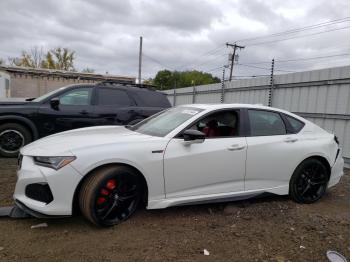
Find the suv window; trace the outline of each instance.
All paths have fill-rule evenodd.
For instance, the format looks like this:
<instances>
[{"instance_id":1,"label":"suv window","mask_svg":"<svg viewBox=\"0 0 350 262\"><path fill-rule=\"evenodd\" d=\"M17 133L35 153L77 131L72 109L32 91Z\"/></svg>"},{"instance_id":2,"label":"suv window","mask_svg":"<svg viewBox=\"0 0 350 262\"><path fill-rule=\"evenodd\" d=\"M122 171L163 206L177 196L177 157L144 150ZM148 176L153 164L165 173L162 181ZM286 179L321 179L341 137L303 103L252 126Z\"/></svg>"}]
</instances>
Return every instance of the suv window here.
<instances>
[{"instance_id":1,"label":"suv window","mask_svg":"<svg viewBox=\"0 0 350 262\"><path fill-rule=\"evenodd\" d=\"M60 96L60 104L65 105L90 105L92 90L92 88L78 88L68 91Z\"/></svg>"},{"instance_id":2,"label":"suv window","mask_svg":"<svg viewBox=\"0 0 350 262\"><path fill-rule=\"evenodd\" d=\"M238 111L231 110L227 111L223 111L214 113L209 115L195 123L190 129L198 130L204 133L207 139L208 138L233 137L240 135L239 134L239 122Z\"/></svg>"},{"instance_id":3,"label":"suv window","mask_svg":"<svg viewBox=\"0 0 350 262\"><path fill-rule=\"evenodd\" d=\"M284 123L279 113L269 111L259 110L248 110L249 121L250 125L250 132L251 136L265 136L278 135L282 135L286 134L286 128Z\"/></svg>"},{"instance_id":4,"label":"suv window","mask_svg":"<svg viewBox=\"0 0 350 262\"><path fill-rule=\"evenodd\" d=\"M284 114L285 117L289 123L293 130L290 131L293 133L297 133L303 128L305 124L301 121L295 118L288 115Z\"/></svg>"},{"instance_id":5,"label":"suv window","mask_svg":"<svg viewBox=\"0 0 350 262\"><path fill-rule=\"evenodd\" d=\"M139 106L154 107L169 107L170 103L167 98L164 94L159 92L145 89L146 90L139 90L131 93Z\"/></svg>"},{"instance_id":6,"label":"suv window","mask_svg":"<svg viewBox=\"0 0 350 262\"><path fill-rule=\"evenodd\" d=\"M116 106L114 105L123 106L128 106L132 105L132 103L128 95L125 91L113 88L102 88L100 87L96 90L98 90L98 96L97 103L98 105L109 106Z\"/></svg>"}]
</instances>

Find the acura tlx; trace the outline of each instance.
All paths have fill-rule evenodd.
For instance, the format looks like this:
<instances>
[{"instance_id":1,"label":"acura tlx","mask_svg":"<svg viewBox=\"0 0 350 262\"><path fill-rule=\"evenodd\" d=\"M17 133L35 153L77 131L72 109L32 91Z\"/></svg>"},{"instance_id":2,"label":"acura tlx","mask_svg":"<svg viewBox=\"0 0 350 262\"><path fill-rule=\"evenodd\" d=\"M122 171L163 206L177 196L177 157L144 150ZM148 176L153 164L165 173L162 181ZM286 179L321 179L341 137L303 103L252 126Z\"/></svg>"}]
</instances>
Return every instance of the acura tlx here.
<instances>
[{"instance_id":1,"label":"acura tlx","mask_svg":"<svg viewBox=\"0 0 350 262\"><path fill-rule=\"evenodd\" d=\"M115 225L129 218L135 211L139 204L144 203L148 209L157 209L178 205L226 201L249 198L265 193L288 195L298 203L313 203L323 196L328 188L338 183L343 175L343 160L337 137L305 119L289 112L275 108L244 104L195 104L179 106L165 110L132 126L109 126L82 128L57 134L36 141L20 149L18 179L14 195L16 206L28 214L38 217L69 216L81 211L85 218L97 225L104 226Z\"/></svg>"}]
</instances>

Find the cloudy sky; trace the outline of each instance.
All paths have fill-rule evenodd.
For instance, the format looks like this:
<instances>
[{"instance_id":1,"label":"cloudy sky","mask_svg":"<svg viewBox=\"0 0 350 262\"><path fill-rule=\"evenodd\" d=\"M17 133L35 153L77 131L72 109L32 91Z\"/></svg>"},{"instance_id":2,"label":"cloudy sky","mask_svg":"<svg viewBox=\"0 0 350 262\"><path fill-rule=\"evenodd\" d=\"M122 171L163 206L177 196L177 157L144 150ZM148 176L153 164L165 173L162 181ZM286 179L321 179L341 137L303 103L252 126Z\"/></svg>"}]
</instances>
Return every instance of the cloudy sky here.
<instances>
[{"instance_id":1,"label":"cloudy sky","mask_svg":"<svg viewBox=\"0 0 350 262\"><path fill-rule=\"evenodd\" d=\"M210 72L218 76L222 74L222 65L227 64L229 49L224 44L232 41L247 47L239 52L239 61L233 72L237 76L262 75L268 74L269 62L272 58L276 58L276 68L278 73L350 64L350 38L349 0L271 0L267 1L251 0L156 0L53 0L0 0L0 58L5 59L19 55L22 50L27 50L35 46L42 46L45 50L62 45L76 51L76 68L81 70L86 67L92 68L101 73L137 76L139 35L144 37L143 78L152 77L158 70L166 68L173 70L197 69ZM299 60L303 58L321 57L327 58L308 60ZM281 32L285 33L267 37L266 36ZM293 59L297 61L282 62Z\"/></svg>"}]
</instances>

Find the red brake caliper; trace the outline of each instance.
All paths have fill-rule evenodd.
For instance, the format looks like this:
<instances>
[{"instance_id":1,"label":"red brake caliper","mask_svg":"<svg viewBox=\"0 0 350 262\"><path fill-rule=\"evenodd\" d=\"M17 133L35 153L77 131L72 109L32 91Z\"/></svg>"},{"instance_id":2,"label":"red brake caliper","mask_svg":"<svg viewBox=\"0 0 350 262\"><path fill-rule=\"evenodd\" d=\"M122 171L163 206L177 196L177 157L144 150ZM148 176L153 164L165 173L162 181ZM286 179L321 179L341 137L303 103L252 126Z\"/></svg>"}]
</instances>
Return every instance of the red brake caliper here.
<instances>
[{"instance_id":1,"label":"red brake caliper","mask_svg":"<svg viewBox=\"0 0 350 262\"><path fill-rule=\"evenodd\" d=\"M106 200L105 196L107 196L111 193L106 189L113 190L116 186L116 181L113 179L109 179L111 180L108 180L105 187L108 189L102 188L100 191L100 195L103 195L99 197L98 196L97 203L99 205L103 204Z\"/></svg>"}]
</instances>

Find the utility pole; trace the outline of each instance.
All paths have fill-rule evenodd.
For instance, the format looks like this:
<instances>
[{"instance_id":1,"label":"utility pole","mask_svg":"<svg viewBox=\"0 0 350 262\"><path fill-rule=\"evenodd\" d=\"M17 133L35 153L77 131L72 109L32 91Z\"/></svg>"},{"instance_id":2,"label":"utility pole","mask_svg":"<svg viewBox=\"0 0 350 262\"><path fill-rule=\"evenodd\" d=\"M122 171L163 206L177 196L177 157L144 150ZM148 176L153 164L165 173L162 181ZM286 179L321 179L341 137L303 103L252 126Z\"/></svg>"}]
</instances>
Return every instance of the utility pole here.
<instances>
[{"instance_id":1,"label":"utility pole","mask_svg":"<svg viewBox=\"0 0 350 262\"><path fill-rule=\"evenodd\" d=\"M140 37L139 53L139 61L138 76L138 83L141 84L142 82L141 75L142 59L142 43L143 39L141 35Z\"/></svg>"},{"instance_id":2,"label":"utility pole","mask_svg":"<svg viewBox=\"0 0 350 262\"><path fill-rule=\"evenodd\" d=\"M268 106L272 106L273 93L274 85L274 59L272 59L271 68L270 82L269 97Z\"/></svg>"},{"instance_id":3,"label":"utility pole","mask_svg":"<svg viewBox=\"0 0 350 262\"><path fill-rule=\"evenodd\" d=\"M233 44L231 44L227 42L226 45L228 48L229 46L233 48L233 54L231 59L231 63L230 74L229 81L233 80L232 79L233 69L235 56L236 54L236 50L239 49L243 49L246 47L244 46L240 46L235 43Z\"/></svg>"}]
</instances>

